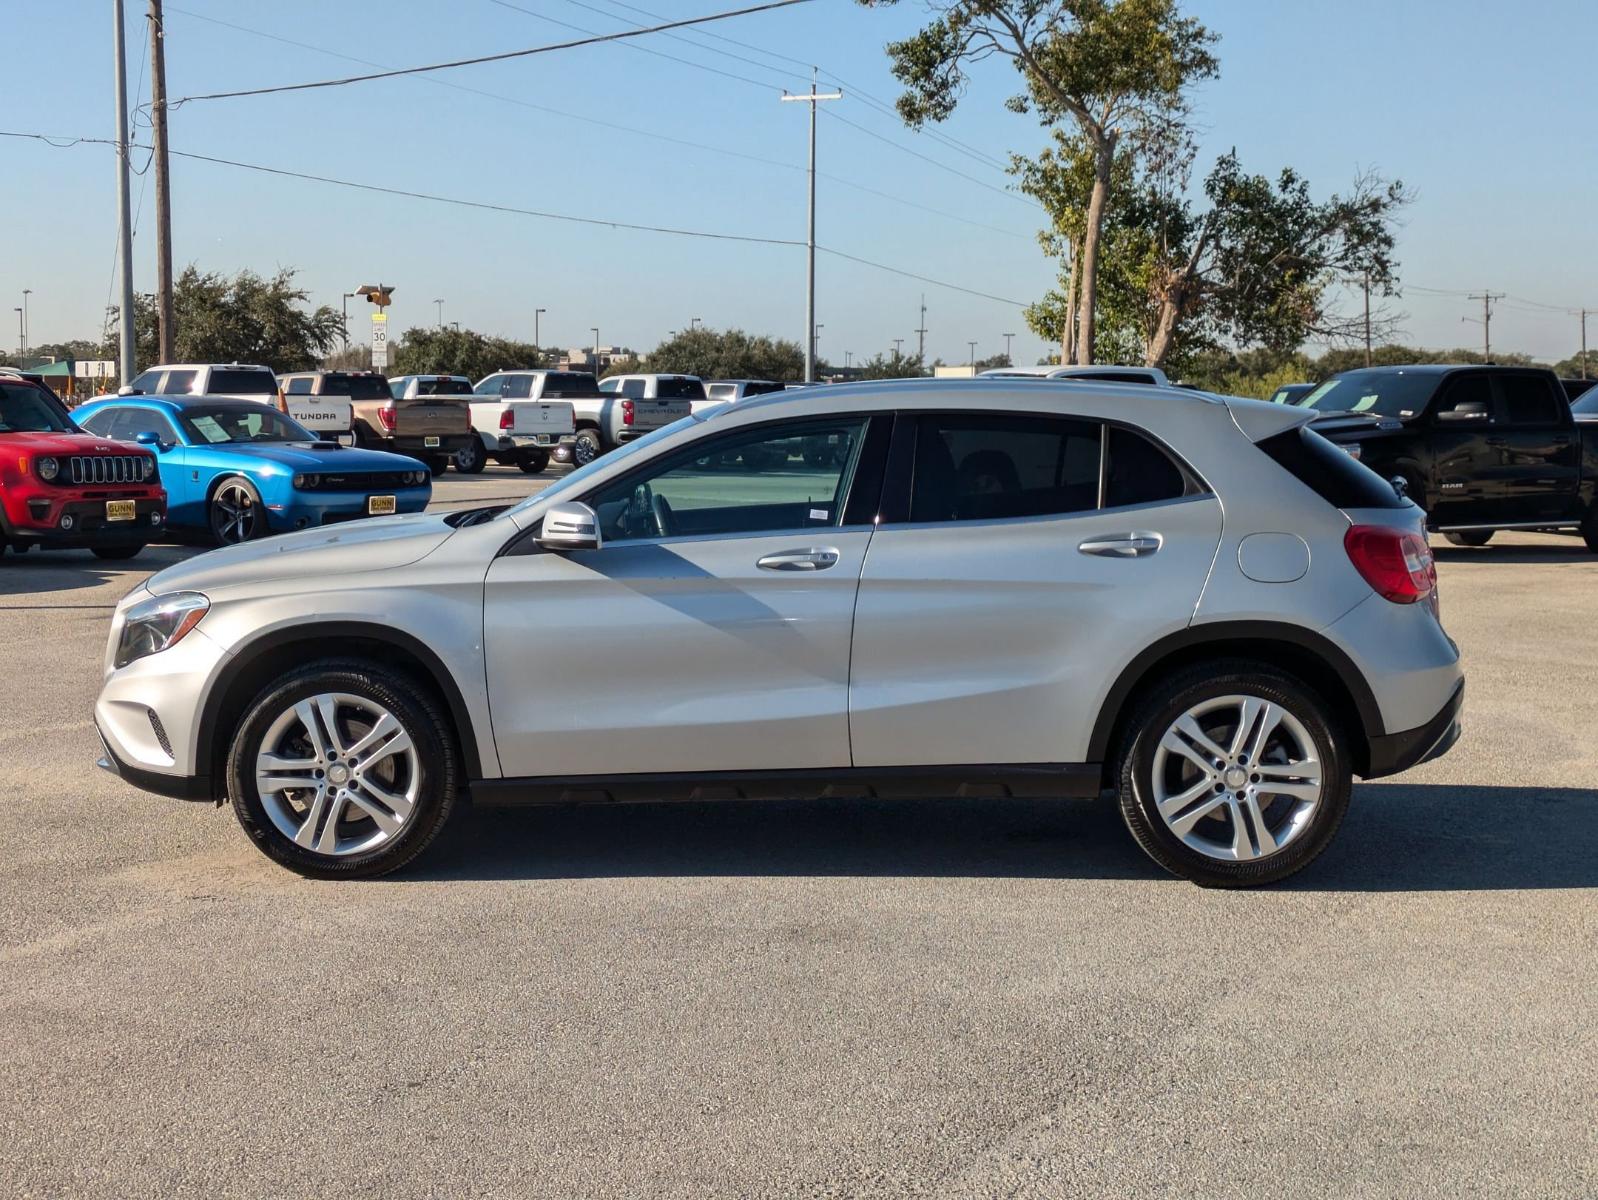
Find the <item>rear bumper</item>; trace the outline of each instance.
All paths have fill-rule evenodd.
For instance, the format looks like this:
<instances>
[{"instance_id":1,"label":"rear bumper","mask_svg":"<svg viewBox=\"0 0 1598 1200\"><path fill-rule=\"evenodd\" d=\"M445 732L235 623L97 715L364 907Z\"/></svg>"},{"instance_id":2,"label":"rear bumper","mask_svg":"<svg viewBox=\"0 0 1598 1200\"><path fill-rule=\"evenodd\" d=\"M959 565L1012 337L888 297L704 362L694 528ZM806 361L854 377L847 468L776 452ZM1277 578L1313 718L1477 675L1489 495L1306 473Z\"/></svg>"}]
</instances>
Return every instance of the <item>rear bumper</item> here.
<instances>
[{"instance_id":1,"label":"rear bumper","mask_svg":"<svg viewBox=\"0 0 1598 1200\"><path fill-rule=\"evenodd\" d=\"M546 433L505 435L497 438L497 450L501 453L514 453L535 450L551 450L564 443L569 443L575 439L575 432L552 432Z\"/></svg>"},{"instance_id":2,"label":"rear bumper","mask_svg":"<svg viewBox=\"0 0 1598 1200\"><path fill-rule=\"evenodd\" d=\"M476 435L469 430L462 433L455 433L431 435L412 435L396 436L390 439L390 448L394 452L414 457L422 458L440 455L453 454L469 446ZM437 437L439 443L434 446L427 445L427 437Z\"/></svg>"},{"instance_id":3,"label":"rear bumper","mask_svg":"<svg viewBox=\"0 0 1598 1200\"><path fill-rule=\"evenodd\" d=\"M1464 683L1462 679L1449 699L1434 717L1423 725L1413 729L1371 738L1369 746L1369 768L1362 777L1369 779L1395 774L1444 755L1461 736Z\"/></svg>"}]
</instances>

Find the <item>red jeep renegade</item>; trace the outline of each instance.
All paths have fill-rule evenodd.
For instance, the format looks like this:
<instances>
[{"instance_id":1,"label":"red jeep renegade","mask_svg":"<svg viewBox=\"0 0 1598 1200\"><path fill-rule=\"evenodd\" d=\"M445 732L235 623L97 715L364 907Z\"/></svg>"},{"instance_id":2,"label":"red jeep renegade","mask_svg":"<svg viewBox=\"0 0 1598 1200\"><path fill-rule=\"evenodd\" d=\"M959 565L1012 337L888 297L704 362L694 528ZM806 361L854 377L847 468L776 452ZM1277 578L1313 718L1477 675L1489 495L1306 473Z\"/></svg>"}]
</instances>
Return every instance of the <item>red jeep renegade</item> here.
<instances>
[{"instance_id":1,"label":"red jeep renegade","mask_svg":"<svg viewBox=\"0 0 1598 1200\"><path fill-rule=\"evenodd\" d=\"M102 559L132 558L165 528L166 500L153 455L144 447L109 441L80 431L50 389L19 375L0 373L0 551L22 552L37 545L49 548L89 548Z\"/></svg>"}]
</instances>

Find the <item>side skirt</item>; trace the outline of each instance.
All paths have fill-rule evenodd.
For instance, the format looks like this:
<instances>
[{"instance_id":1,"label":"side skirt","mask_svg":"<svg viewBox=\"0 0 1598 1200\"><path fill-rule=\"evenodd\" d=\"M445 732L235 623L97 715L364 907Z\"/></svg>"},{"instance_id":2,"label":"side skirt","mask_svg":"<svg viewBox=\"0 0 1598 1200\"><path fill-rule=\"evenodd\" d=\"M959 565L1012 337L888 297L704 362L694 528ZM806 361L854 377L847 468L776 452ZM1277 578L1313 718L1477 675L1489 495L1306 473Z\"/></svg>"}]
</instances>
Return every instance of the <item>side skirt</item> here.
<instances>
[{"instance_id":1,"label":"side skirt","mask_svg":"<svg viewBox=\"0 0 1598 1200\"><path fill-rule=\"evenodd\" d=\"M722 772L513 778L472 781L469 788L474 803L487 806L512 806L730 800L854 798L931 799L954 798L1097 797L1101 789L1102 767L1098 763L871 768L841 768L755 772Z\"/></svg>"}]
</instances>

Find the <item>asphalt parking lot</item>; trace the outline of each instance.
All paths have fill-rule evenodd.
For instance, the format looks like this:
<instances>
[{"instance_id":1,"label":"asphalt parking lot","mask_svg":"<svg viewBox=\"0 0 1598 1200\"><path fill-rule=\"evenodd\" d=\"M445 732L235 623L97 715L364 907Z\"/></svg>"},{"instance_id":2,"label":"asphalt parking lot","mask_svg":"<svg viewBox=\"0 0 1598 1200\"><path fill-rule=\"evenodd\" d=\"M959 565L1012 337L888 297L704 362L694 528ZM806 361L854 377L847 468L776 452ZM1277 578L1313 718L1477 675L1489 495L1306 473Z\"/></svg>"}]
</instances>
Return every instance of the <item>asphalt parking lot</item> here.
<instances>
[{"instance_id":1,"label":"asphalt parking lot","mask_svg":"<svg viewBox=\"0 0 1598 1200\"><path fill-rule=\"evenodd\" d=\"M37 1196L486 1195L521 1196L1586 1196L1598 1194L1598 742L1598 641L1591 632L1598 563L1574 538L1504 535L1483 551L1440 548L1444 622L1463 648L1469 681L1466 737L1449 757L1360 788L1333 848L1288 885L1250 893L1207 892L1157 874L1106 808L1089 802L727 804L467 812L415 870L372 884L311 883L278 869L246 844L230 812L145 795L98 771L91 714L110 606L148 572L195 551L160 547L125 565L67 552L0 563L0 677L5 697L0 847L0 1193ZM439 485L440 505L513 498L546 481L497 468Z\"/></svg>"}]
</instances>

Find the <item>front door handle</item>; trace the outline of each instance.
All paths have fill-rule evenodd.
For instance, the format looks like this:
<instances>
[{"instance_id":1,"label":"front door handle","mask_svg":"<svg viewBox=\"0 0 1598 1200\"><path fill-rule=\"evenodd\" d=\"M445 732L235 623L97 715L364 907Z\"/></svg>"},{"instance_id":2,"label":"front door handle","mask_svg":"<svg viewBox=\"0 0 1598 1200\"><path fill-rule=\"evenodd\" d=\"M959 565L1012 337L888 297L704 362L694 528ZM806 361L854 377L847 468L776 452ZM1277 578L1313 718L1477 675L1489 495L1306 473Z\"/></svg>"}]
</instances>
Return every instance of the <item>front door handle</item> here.
<instances>
[{"instance_id":1,"label":"front door handle","mask_svg":"<svg viewBox=\"0 0 1598 1200\"><path fill-rule=\"evenodd\" d=\"M827 569L837 564L840 556L836 549L822 547L791 550L766 555L757 561L757 566L762 569L776 571L815 571Z\"/></svg>"},{"instance_id":2,"label":"front door handle","mask_svg":"<svg viewBox=\"0 0 1598 1200\"><path fill-rule=\"evenodd\" d=\"M1080 543L1078 548L1081 553L1107 557L1128 558L1143 557L1156 553L1163 545L1163 538L1159 533L1139 531L1086 540Z\"/></svg>"}]
</instances>

